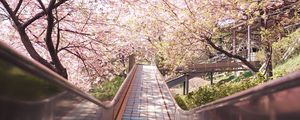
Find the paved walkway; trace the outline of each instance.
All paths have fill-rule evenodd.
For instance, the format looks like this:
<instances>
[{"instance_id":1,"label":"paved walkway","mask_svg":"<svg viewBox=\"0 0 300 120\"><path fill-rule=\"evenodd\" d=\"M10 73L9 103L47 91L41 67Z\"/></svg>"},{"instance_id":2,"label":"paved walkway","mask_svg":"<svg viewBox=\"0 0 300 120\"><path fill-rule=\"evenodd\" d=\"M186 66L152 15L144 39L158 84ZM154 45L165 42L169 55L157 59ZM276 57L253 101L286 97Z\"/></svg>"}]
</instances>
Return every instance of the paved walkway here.
<instances>
[{"instance_id":1,"label":"paved walkway","mask_svg":"<svg viewBox=\"0 0 300 120\"><path fill-rule=\"evenodd\" d=\"M55 104L54 113L54 120L95 120L99 119L99 118L96 113L99 109L99 106L91 102L84 100L81 99L81 98L69 95L65 95L62 99Z\"/></svg>"},{"instance_id":2,"label":"paved walkway","mask_svg":"<svg viewBox=\"0 0 300 120\"><path fill-rule=\"evenodd\" d=\"M145 65L138 65L136 76L131 86L127 103L123 116L122 120L143 120L147 119L154 120L174 120L175 114L174 116L175 110L175 104L172 100L172 96L169 94L168 89L163 83L163 81L158 71L155 66Z\"/></svg>"}]
</instances>

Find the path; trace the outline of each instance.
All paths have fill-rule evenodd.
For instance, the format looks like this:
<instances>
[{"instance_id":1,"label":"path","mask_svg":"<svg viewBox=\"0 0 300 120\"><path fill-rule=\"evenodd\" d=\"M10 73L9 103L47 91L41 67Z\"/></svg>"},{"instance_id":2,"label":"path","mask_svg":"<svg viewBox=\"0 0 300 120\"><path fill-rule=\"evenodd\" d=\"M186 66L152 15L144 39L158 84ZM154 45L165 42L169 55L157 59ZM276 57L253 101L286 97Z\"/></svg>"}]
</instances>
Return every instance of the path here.
<instances>
[{"instance_id":1,"label":"path","mask_svg":"<svg viewBox=\"0 0 300 120\"><path fill-rule=\"evenodd\" d=\"M164 120L174 120L175 116L175 103L173 102L171 94L170 94L168 89L159 73L156 67L155 66L145 65L139 65L137 69L138 69L134 80L132 84L130 89L129 96L123 116L122 120L136 119L134 120L141 119L150 119L157 120L155 119Z\"/></svg>"}]
</instances>

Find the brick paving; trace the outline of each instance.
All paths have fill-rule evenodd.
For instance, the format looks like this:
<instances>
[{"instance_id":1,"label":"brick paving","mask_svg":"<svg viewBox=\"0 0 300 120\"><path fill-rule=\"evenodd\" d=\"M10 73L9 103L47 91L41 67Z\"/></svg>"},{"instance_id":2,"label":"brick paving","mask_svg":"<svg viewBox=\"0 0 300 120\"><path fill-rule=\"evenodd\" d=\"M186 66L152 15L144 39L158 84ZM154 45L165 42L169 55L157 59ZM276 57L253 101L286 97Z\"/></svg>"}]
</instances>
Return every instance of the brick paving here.
<instances>
[{"instance_id":1,"label":"brick paving","mask_svg":"<svg viewBox=\"0 0 300 120\"><path fill-rule=\"evenodd\" d=\"M167 87L164 83L158 71L155 66L145 65L139 65L137 69L138 69L136 75L136 76L132 84L130 89L129 96L123 116L122 120L143 120L147 119L152 120L174 120L175 114L175 104L172 99L172 97L169 92Z\"/></svg>"}]
</instances>

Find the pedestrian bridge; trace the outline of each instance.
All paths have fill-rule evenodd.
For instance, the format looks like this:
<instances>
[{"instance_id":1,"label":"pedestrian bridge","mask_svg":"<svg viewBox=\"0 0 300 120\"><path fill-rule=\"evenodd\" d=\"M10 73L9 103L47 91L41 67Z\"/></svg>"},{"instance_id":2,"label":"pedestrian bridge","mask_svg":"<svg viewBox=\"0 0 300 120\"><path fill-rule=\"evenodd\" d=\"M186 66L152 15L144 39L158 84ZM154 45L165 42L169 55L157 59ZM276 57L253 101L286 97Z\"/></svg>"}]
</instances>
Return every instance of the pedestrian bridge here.
<instances>
[{"instance_id":1,"label":"pedestrian bridge","mask_svg":"<svg viewBox=\"0 0 300 120\"><path fill-rule=\"evenodd\" d=\"M295 72L281 78L227 97L194 109L187 111L181 109L174 100L167 86L164 78L160 73L156 66L152 65L135 64L112 101L101 101L69 84L65 79L38 63L20 55L5 45L0 44L0 119L3 120L89 120L99 119L108 120L118 119L129 120L178 120L258 120L296 120L300 119L300 71Z\"/></svg>"}]
</instances>

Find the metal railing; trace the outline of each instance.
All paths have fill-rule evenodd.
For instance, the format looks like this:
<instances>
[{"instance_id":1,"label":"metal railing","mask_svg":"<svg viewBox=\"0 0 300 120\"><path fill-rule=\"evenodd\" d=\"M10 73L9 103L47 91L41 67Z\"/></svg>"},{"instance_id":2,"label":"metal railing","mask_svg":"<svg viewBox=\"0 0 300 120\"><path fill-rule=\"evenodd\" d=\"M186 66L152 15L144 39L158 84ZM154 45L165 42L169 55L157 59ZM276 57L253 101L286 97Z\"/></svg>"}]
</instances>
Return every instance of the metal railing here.
<instances>
[{"instance_id":1,"label":"metal railing","mask_svg":"<svg viewBox=\"0 0 300 120\"><path fill-rule=\"evenodd\" d=\"M123 83L117 94L111 102L102 102L91 96L83 92L79 89L67 82L67 80L40 64L19 54L3 44L0 44L0 119L7 119L11 120L15 119L30 120L67 119L80 119L82 116L82 119L119 119L122 107L124 106L124 102L127 97L130 84L134 78L137 69L136 64ZM173 98L172 99L176 107L175 111L175 119L189 119L212 120L286 120L296 120L300 119L300 70L286 76L227 97L194 109L187 111L183 110L178 106ZM158 72L159 78L163 78ZM171 95L170 91L167 92Z\"/></svg>"},{"instance_id":2,"label":"metal railing","mask_svg":"<svg viewBox=\"0 0 300 120\"><path fill-rule=\"evenodd\" d=\"M283 77L268 82L232 95L207 104L193 109L188 111L182 110L176 103L176 114L175 119L185 119L214 120L299 120L300 118L300 69ZM174 98L172 102L176 102Z\"/></svg>"},{"instance_id":3,"label":"metal railing","mask_svg":"<svg viewBox=\"0 0 300 120\"><path fill-rule=\"evenodd\" d=\"M37 62L21 55L4 44L0 42L0 115L0 119L24 119L22 120L60 119L73 117L78 119L78 117L83 116L88 117L93 116L94 119L116 119L125 99L131 82L135 74L138 65L134 65L133 69L129 73L112 101L108 102L102 102L77 88L73 85L67 82L67 80L56 73ZM80 111L73 108L82 108Z\"/></svg>"}]
</instances>

